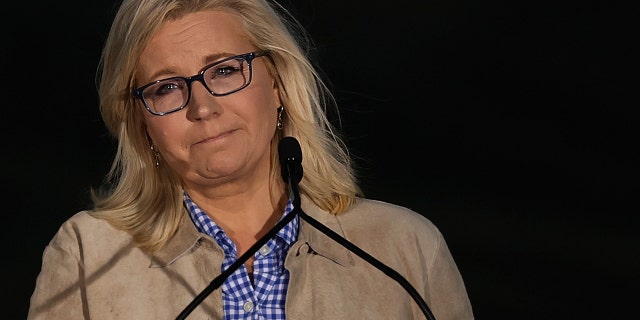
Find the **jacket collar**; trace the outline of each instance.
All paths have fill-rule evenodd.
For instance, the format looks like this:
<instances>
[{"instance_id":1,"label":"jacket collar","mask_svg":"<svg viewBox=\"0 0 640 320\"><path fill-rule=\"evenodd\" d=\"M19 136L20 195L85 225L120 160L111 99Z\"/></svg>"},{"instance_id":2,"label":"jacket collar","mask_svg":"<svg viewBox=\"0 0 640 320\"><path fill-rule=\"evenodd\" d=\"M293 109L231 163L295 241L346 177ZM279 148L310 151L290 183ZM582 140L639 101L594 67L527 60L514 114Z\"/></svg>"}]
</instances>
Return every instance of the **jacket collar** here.
<instances>
[{"instance_id":1,"label":"jacket collar","mask_svg":"<svg viewBox=\"0 0 640 320\"><path fill-rule=\"evenodd\" d=\"M351 252L334 240L302 219L300 220L300 231L298 237L298 242L301 246L305 244L316 253L329 259L343 266L352 266L354 262ZM329 228L342 237L345 237L341 226L336 215L323 210L317 206L309 199L303 195L301 197L301 206L304 212L310 217L316 220L325 226Z\"/></svg>"},{"instance_id":2,"label":"jacket collar","mask_svg":"<svg viewBox=\"0 0 640 320\"><path fill-rule=\"evenodd\" d=\"M210 247L222 251L218 246L214 245L215 240L205 234L198 232L195 226L189 217L189 213L184 209L176 232L170 240L166 242L164 246L151 254L151 267L164 267L170 265L181 257L187 254L198 246Z\"/></svg>"},{"instance_id":3,"label":"jacket collar","mask_svg":"<svg viewBox=\"0 0 640 320\"><path fill-rule=\"evenodd\" d=\"M189 217L189 213L185 209L180 220L179 227L173 237L161 248L151 254L151 267L164 267L170 265L199 246L209 247L223 254L222 249L217 246L214 239L203 233L199 233ZM315 252L343 266L348 266L353 265L354 261L351 252L329 237L302 219L300 219L298 238L294 246L290 250L306 244ZM338 221L337 216L321 209L317 206L307 197L303 195L301 197L301 207L306 214L329 228L344 238L343 231Z\"/></svg>"}]
</instances>

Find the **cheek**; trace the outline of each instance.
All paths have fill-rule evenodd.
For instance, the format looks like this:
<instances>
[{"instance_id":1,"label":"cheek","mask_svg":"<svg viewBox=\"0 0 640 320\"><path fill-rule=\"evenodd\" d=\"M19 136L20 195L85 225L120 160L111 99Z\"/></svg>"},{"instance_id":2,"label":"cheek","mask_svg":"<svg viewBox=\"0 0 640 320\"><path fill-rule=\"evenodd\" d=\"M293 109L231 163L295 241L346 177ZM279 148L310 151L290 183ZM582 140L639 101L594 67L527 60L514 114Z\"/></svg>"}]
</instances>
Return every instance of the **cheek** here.
<instances>
[{"instance_id":1,"label":"cheek","mask_svg":"<svg viewBox=\"0 0 640 320\"><path fill-rule=\"evenodd\" d=\"M172 122L169 117L162 118L146 119L147 132L154 145L158 147L161 151L166 150L170 150L179 145L178 141L183 135L182 125L181 127L176 123Z\"/></svg>"},{"instance_id":2,"label":"cheek","mask_svg":"<svg viewBox=\"0 0 640 320\"><path fill-rule=\"evenodd\" d=\"M262 100L261 98L262 103L256 105L261 106L255 112L257 118L256 120L259 126L267 133L270 131L275 130L277 121L277 109L279 105L276 99L273 98L272 93L274 91L270 90L263 90Z\"/></svg>"},{"instance_id":3,"label":"cheek","mask_svg":"<svg viewBox=\"0 0 640 320\"><path fill-rule=\"evenodd\" d=\"M263 99L263 102L272 106L277 107L281 105L278 88L274 79L268 67L262 63L254 64L254 79L253 79L259 88L261 94Z\"/></svg>"},{"instance_id":4,"label":"cheek","mask_svg":"<svg viewBox=\"0 0 640 320\"><path fill-rule=\"evenodd\" d=\"M259 112L261 118L264 125L271 129L275 129L275 126L277 122L277 109L281 104L279 97L278 90L272 86L272 78L267 77L259 80L263 83L268 84L260 87L260 91L259 98L262 107Z\"/></svg>"}]
</instances>

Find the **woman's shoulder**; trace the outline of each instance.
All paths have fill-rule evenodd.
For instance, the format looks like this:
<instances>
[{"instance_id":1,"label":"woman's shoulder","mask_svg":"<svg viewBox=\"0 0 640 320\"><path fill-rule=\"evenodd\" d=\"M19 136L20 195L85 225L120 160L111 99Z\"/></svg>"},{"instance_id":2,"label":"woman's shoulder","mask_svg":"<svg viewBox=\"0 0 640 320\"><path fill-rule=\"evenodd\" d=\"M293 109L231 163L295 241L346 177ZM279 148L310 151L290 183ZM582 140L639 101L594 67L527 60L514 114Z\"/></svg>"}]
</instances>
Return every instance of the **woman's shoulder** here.
<instances>
[{"instance_id":1,"label":"woman's shoulder","mask_svg":"<svg viewBox=\"0 0 640 320\"><path fill-rule=\"evenodd\" d=\"M433 225L429 219L424 215L406 206L380 200L364 198L358 198L353 206L349 210L353 216L360 215L366 215L373 218L384 220L398 221L399 220L411 224L417 223L422 224Z\"/></svg>"},{"instance_id":2,"label":"woman's shoulder","mask_svg":"<svg viewBox=\"0 0 640 320\"><path fill-rule=\"evenodd\" d=\"M354 224L380 230L386 230L389 232L397 232L417 234L423 236L440 237L440 232L435 224L423 214L404 206L380 200L362 198L358 198L355 204L348 210L337 217L344 224L349 225Z\"/></svg>"},{"instance_id":3,"label":"woman's shoulder","mask_svg":"<svg viewBox=\"0 0 640 320\"><path fill-rule=\"evenodd\" d=\"M94 217L91 213L91 211L85 210L76 213L71 216L60 226L60 230L68 230L76 233L81 232L79 233L85 232L94 233L96 232L105 233L119 232L109 224L106 220Z\"/></svg>"},{"instance_id":4,"label":"woman's shoulder","mask_svg":"<svg viewBox=\"0 0 640 320\"><path fill-rule=\"evenodd\" d=\"M89 245L93 243L100 243L118 246L118 245L129 241L129 235L125 232L115 228L105 220L93 216L90 211L81 211L74 214L61 224L50 243L52 245L72 250L80 245Z\"/></svg>"}]
</instances>

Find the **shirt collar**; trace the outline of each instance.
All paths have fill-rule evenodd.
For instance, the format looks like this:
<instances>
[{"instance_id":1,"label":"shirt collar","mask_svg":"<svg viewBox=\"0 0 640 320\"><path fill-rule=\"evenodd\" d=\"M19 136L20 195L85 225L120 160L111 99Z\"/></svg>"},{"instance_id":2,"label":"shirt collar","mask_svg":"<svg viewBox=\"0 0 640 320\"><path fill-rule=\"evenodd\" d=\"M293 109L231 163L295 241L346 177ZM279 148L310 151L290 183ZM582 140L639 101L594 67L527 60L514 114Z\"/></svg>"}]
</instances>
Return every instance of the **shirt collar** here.
<instances>
[{"instance_id":1,"label":"shirt collar","mask_svg":"<svg viewBox=\"0 0 640 320\"><path fill-rule=\"evenodd\" d=\"M184 203L186 207L191 219L195 226L198 231L209 235L213 237L218 233L223 232L221 228L207 216L207 214L199 208L199 207L188 195L185 190L183 194Z\"/></svg>"},{"instance_id":2,"label":"shirt collar","mask_svg":"<svg viewBox=\"0 0 640 320\"><path fill-rule=\"evenodd\" d=\"M227 245L230 245L224 231L190 198L186 191L183 194L184 202L190 217L198 232L204 233L212 237L223 247ZM279 232L275 235L280 238L289 246L296 241L298 234L299 217L296 216L293 220L279 230ZM285 206L285 210L280 220L293 211L293 204L290 198Z\"/></svg>"}]
</instances>

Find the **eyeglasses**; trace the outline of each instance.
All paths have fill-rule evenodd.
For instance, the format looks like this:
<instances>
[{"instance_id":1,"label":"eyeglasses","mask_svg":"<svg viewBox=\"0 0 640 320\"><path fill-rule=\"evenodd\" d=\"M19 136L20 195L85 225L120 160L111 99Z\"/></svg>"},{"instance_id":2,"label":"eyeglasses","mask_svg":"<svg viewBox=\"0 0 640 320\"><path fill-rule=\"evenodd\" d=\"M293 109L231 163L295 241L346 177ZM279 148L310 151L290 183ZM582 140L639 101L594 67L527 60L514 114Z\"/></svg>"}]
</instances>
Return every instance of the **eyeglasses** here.
<instances>
[{"instance_id":1,"label":"eyeglasses","mask_svg":"<svg viewBox=\"0 0 640 320\"><path fill-rule=\"evenodd\" d=\"M229 57L206 66L196 75L189 77L173 77L152 82L134 90L132 95L136 98L141 99L146 109L151 113L155 115L161 116L175 112L184 108L188 105L191 95L191 84L195 81L201 82L208 91L214 96L225 96L240 91L246 87L251 83L252 75L252 63L253 59L265 55L266 51L258 51Z\"/></svg>"}]
</instances>

